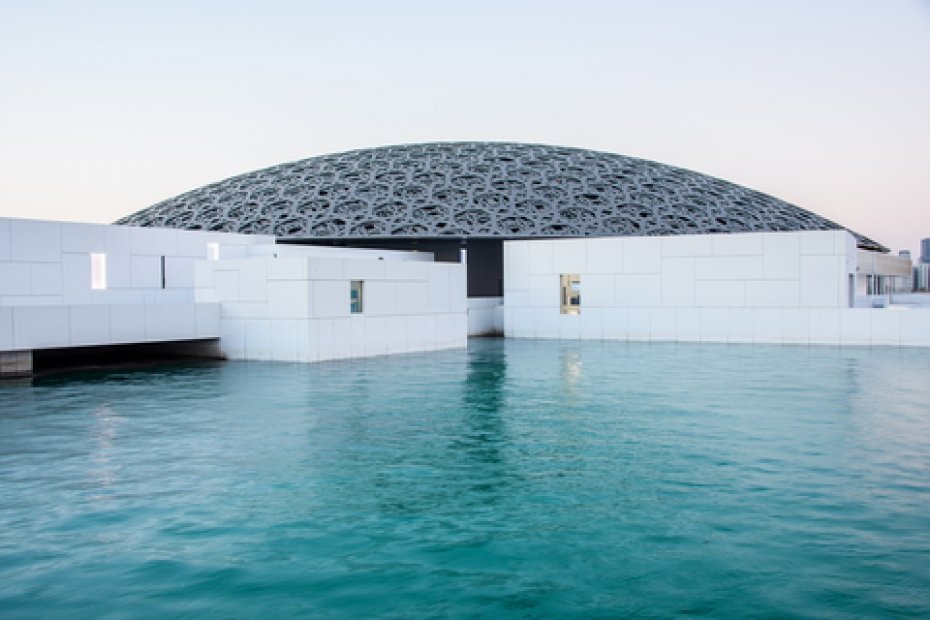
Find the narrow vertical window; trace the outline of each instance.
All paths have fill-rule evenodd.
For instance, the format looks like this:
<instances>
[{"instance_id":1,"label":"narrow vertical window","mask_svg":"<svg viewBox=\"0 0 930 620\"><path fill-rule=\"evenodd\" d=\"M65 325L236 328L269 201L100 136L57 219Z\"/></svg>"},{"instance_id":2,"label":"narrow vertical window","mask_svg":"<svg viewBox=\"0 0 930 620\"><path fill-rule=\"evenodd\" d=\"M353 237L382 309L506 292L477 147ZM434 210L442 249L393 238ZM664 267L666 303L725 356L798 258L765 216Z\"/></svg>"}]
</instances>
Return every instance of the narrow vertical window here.
<instances>
[{"instance_id":1,"label":"narrow vertical window","mask_svg":"<svg viewBox=\"0 0 930 620\"><path fill-rule=\"evenodd\" d=\"M91 279L91 290L104 290L107 288L106 267L106 254L102 253L90 253Z\"/></svg>"},{"instance_id":2,"label":"narrow vertical window","mask_svg":"<svg viewBox=\"0 0 930 620\"><path fill-rule=\"evenodd\" d=\"M580 274L563 274L560 276L561 300L561 314L580 314L580 302L581 298L580 291Z\"/></svg>"},{"instance_id":3,"label":"narrow vertical window","mask_svg":"<svg viewBox=\"0 0 930 620\"><path fill-rule=\"evenodd\" d=\"M163 254L160 258L160 284L162 289L166 289L166 258Z\"/></svg>"},{"instance_id":4,"label":"narrow vertical window","mask_svg":"<svg viewBox=\"0 0 930 620\"><path fill-rule=\"evenodd\" d=\"M212 242L207 244L207 259L213 261L219 260L219 243Z\"/></svg>"},{"instance_id":5,"label":"narrow vertical window","mask_svg":"<svg viewBox=\"0 0 930 620\"><path fill-rule=\"evenodd\" d=\"M357 280L353 280L350 284L350 312L353 314L359 314L363 312L363 281Z\"/></svg>"}]
</instances>

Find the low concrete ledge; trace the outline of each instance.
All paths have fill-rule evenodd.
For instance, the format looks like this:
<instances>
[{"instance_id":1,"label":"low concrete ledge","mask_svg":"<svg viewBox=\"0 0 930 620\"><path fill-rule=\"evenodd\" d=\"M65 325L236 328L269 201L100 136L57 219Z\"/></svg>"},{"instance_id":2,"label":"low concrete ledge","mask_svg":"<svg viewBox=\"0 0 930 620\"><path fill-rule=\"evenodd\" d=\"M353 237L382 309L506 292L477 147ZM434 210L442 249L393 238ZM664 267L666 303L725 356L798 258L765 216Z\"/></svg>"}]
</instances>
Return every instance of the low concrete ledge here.
<instances>
[{"instance_id":1,"label":"low concrete ledge","mask_svg":"<svg viewBox=\"0 0 930 620\"><path fill-rule=\"evenodd\" d=\"M26 351L6 351L0 352L0 379L26 377L32 375L33 365L33 357L31 349Z\"/></svg>"}]
</instances>

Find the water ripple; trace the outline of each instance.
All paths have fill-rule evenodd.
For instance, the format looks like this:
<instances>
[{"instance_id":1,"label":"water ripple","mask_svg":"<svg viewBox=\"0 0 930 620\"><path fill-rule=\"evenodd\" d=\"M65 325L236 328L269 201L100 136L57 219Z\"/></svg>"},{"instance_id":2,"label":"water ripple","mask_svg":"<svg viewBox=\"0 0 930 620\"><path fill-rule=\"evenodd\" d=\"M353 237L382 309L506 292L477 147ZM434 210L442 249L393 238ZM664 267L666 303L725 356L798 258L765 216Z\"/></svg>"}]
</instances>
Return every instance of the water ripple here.
<instances>
[{"instance_id":1,"label":"water ripple","mask_svg":"<svg viewBox=\"0 0 930 620\"><path fill-rule=\"evenodd\" d=\"M310 365L234 363L78 374L0 388L0 617L215 616L301 615L324 618L497 617L929 617L930 613L930 357L925 350L478 340L465 350Z\"/></svg>"}]
</instances>

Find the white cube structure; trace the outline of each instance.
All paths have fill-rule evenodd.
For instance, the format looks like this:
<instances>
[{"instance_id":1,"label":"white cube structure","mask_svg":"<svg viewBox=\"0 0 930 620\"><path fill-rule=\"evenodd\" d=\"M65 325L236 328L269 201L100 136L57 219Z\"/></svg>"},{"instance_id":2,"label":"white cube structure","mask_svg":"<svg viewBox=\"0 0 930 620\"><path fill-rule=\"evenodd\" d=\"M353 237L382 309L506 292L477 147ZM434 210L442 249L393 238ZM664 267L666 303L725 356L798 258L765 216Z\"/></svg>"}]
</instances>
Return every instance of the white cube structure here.
<instances>
[{"instance_id":1,"label":"white cube structure","mask_svg":"<svg viewBox=\"0 0 930 620\"><path fill-rule=\"evenodd\" d=\"M220 303L221 348L229 359L269 360L309 362L458 347L467 343L466 284L464 265L454 263L395 260L380 260L373 251L355 250L353 254L340 257L317 256L257 258L199 263L195 276L197 300ZM360 296L353 296L353 286L362 292Z\"/></svg>"},{"instance_id":2,"label":"white cube structure","mask_svg":"<svg viewBox=\"0 0 930 620\"><path fill-rule=\"evenodd\" d=\"M504 297L504 332L509 337L602 339L697 342L899 345L930 345L930 312L920 309L878 309L854 308L857 255L855 238L844 230L790 232L510 241L504 243L505 292ZM577 313L564 313L561 308L559 277L576 273L580 278L581 303Z\"/></svg>"}]
</instances>

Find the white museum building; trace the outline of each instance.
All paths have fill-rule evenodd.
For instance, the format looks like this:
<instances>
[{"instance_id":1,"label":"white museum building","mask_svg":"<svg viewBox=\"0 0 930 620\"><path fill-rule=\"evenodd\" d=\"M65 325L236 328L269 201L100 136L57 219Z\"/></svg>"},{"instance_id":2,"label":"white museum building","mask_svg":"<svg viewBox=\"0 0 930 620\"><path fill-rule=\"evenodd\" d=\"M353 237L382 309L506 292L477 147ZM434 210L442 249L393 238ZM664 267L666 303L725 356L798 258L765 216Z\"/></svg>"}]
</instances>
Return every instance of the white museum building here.
<instances>
[{"instance_id":1,"label":"white museum building","mask_svg":"<svg viewBox=\"0 0 930 620\"><path fill-rule=\"evenodd\" d=\"M285 164L199 188L108 225L0 218L0 376L20 376L41 369L43 360L68 352L128 351L150 346L151 355L170 353L243 360L314 362L467 346L468 336L495 334L503 337L815 345L930 346L930 309L893 296L895 279L910 275L910 260L890 256L882 245L800 208L718 179L644 160L561 147L496 143L446 143L370 149Z\"/></svg>"}]
</instances>

